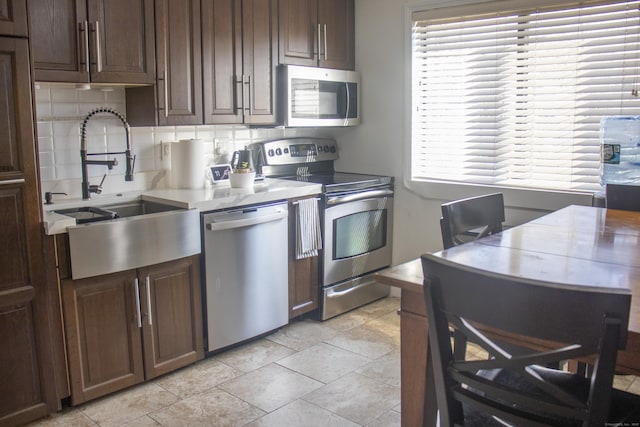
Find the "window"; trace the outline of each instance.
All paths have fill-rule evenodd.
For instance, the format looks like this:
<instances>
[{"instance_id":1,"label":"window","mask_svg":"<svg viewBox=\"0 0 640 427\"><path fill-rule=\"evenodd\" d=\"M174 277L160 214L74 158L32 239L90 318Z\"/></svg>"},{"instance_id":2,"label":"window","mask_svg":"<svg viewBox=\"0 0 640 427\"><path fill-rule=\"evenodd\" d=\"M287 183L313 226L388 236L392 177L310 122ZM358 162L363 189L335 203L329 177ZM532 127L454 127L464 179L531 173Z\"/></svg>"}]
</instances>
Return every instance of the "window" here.
<instances>
[{"instance_id":1,"label":"window","mask_svg":"<svg viewBox=\"0 0 640 427\"><path fill-rule=\"evenodd\" d=\"M599 191L600 147L599 132L602 117L620 115L640 115L640 99L635 91L640 90L640 1L585 3L557 6L537 6L533 9L523 0L502 1L419 11L412 14L412 109L411 180L429 180L513 187L575 191Z\"/></svg>"}]
</instances>

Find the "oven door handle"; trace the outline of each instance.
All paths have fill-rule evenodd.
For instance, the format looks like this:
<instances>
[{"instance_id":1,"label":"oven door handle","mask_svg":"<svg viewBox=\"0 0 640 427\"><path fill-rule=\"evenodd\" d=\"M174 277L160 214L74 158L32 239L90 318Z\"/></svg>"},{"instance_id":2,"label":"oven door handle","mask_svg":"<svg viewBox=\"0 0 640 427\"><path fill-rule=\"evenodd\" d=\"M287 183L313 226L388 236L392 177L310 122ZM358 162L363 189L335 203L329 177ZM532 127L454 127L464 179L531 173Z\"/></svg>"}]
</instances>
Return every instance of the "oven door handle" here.
<instances>
[{"instance_id":1,"label":"oven door handle","mask_svg":"<svg viewBox=\"0 0 640 427\"><path fill-rule=\"evenodd\" d=\"M326 206L335 205L350 202L366 199L378 197L391 196L395 193L390 189L383 189L381 190L373 190L367 191L344 195L335 196L331 196L327 197L326 202Z\"/></svg>"}]
</instances>

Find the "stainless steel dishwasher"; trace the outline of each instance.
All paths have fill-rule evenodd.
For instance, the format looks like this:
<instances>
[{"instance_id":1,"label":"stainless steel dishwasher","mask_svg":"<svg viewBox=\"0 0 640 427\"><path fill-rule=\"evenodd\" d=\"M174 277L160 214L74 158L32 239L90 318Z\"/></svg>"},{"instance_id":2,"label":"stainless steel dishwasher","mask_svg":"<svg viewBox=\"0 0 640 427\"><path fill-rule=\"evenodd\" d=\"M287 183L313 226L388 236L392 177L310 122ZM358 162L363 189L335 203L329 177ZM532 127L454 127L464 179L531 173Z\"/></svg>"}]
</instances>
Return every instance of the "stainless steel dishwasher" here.
<instances>
[{"instance_id":1,"label":"stainless steel dishwasher","mask_svg":"<svg viewBox=\"0 0 640 427\"><path fill-rule=\"evenodd\" d=\"M207 351L214 351L252 338L278 328L288 323L288 211L286 201L270 204L246 207L239 209L202 213L204 252L204 266L206 286Z\"/></svg>"}]
</instances>

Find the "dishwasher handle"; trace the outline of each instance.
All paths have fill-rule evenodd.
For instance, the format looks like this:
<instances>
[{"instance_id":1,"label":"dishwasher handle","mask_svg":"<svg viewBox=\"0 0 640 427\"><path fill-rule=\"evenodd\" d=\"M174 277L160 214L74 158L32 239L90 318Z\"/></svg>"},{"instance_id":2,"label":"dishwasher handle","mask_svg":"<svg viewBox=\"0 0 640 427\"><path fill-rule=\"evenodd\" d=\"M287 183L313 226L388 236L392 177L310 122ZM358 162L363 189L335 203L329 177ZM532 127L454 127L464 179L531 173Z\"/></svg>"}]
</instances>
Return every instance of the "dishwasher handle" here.
<instances>
[{"instance_id":1,"label":"dishwasher handle","mask_svg":"<svg viewBox=\"0 0 640 427\"><path fill-rule=\"evenodd\" d=\"M253 217L251 218L228 221L207 223L205 227L210 231L217 231L245 227L279 220L288 217L288 210L283 210L273 214Z\"/></svg>"}]
</instances>

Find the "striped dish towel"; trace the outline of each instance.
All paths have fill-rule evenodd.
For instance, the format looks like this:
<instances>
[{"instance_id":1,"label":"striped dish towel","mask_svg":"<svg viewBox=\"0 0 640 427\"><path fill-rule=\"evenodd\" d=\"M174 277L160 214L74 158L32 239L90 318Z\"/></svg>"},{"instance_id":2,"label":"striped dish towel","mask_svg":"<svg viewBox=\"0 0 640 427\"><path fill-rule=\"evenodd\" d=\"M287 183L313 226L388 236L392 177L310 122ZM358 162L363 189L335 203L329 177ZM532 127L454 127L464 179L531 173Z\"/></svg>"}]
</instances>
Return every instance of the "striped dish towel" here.
<instances>
[{"instance_id":1,"label":"striped dish towel","mask_svg":"<svg viewBox=\"0 0 640 427\"><path fill-rule=\"evenodd\" d=\"M296 259L301 259L318 255L318 250L322 249L322 241L318 205L318 201L314 198L298 200L297 208L296 235Z\"/></svg>"}]
</instances>

